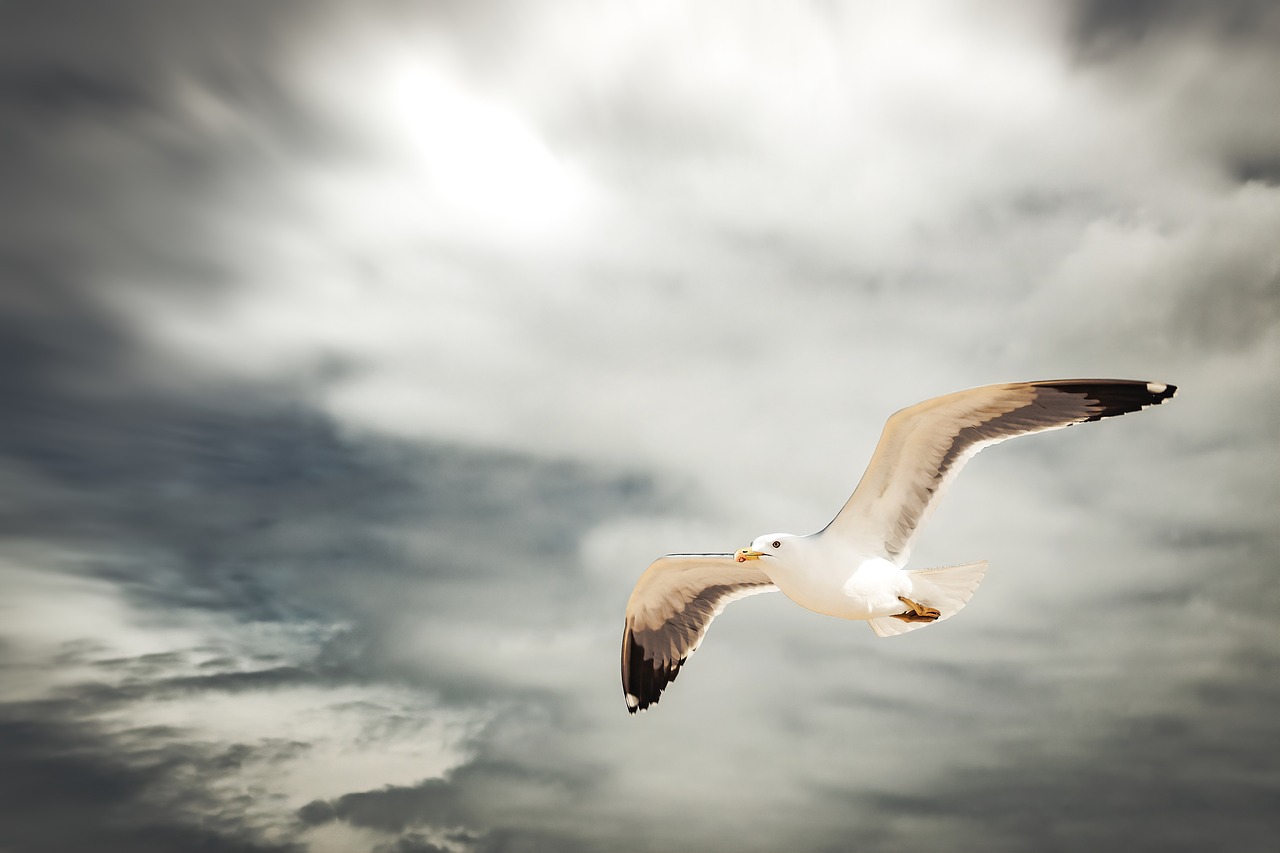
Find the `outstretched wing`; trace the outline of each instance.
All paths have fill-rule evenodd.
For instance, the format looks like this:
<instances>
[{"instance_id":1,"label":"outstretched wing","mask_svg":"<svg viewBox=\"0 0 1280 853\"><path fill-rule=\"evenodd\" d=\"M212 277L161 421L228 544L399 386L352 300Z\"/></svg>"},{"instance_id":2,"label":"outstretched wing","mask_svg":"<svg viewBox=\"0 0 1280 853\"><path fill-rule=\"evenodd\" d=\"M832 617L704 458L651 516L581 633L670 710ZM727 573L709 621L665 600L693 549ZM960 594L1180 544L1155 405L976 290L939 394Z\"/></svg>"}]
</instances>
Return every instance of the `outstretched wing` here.
<instances>
[{"instance_id":1,"label":"outstretched wing","mask_svg":"<svg viewBox=\"0 0 1280 853\"><path fill-rule=\"evenodd\" d=\"M652 563L640 578L628 602L622 646L621 673L628 710L634 713L656 703L665 687L676 678L682 665L697 648L713 619L731 602L750 595L778 590L767 575L752 564L736 562L731 554L666 555Z\"/></svg>"},{"instance_id":2,"label":"outstretched wing","mask_svg":"<svg viewBox=\"0 0 1280 853\"><path fill-rule=\"evenodd\" d=\"M1139 381L1097 379L1093 380L1061 380L985 386L934 398L897 412L888 421L867 470L850 499L824 531L856 542L860 548L880 549L880 553L900 566L906 563L914 534L967 460L983 448L1014 437L1122 415L1174 397L1176 386Z\"/></svg>"}]
</instances>

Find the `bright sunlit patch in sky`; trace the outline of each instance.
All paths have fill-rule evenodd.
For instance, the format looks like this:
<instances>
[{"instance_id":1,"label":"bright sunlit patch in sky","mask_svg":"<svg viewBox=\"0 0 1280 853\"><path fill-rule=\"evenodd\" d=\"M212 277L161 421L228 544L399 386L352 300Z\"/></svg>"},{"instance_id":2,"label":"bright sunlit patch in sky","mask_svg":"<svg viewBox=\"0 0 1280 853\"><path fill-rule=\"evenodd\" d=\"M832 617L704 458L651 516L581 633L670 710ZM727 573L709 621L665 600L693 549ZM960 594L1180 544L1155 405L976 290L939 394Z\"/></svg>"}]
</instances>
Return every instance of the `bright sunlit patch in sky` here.
<instances>
[{"instance_id":1,"label":"bright sunlit patch in sky","mask_svg":"<svg viewBox=\"0 0 1280 853\"><path fill-rule=\"evenodd\" d=\"M406 62L392 72L388 107L425 172L431 188L448 207L484 226L518 234L540 233L564 224L581 201L579 181L560 161L532 127L513 111L464 93L418 65Z\"/></svg>"}]
</instances>

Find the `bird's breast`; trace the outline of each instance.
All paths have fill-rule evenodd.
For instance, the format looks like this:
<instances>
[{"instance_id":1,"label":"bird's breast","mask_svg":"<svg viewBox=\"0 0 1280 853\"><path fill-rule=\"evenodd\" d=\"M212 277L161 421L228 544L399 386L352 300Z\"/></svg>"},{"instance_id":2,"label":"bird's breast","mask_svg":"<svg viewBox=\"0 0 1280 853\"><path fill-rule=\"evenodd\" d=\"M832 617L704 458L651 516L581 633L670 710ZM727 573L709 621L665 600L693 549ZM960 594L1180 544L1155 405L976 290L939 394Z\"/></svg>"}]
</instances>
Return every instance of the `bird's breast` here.
<instances>
[{"instance_id":1,"label":"bird's breast","mask_svg":"<svg viewBox=\"0 0 1280 853\"><path fill-rule=\"evenodd\" d=\"M903 605L899 598L910 592L910 580L897 565L883 558L872 558L861 563L848 577L842 586L842 592L848 607L863 615L854 618L870 618L901 612Z\"/></svg>"},{"instance_id":2,"label":"bird's breast","mask_svg":"<svg viewBox=\"0 0 1280 853\"><path fill-rule=\"evenodd\" d=\"M876 557L841 561L813 561L800 569L788 571L771 577L782 592L798 604L816 612L845 619L863 620L902 611L903 606L897 597L909 593L909 579L896 565L885 559Z\"/></svg>"}]
</instances>

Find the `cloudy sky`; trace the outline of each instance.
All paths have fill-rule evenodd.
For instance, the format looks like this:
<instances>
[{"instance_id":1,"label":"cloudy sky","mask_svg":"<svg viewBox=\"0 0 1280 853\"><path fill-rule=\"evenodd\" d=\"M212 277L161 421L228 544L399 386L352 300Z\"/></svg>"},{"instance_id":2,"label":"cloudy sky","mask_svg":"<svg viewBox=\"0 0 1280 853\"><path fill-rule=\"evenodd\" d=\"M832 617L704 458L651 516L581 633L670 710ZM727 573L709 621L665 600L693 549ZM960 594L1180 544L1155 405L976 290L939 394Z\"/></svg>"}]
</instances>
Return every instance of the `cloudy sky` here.
<instances>
[{"instance_id":1,"label":"cloudy sky","mask_svg":"<svg viewBox=\"0 0 1280 853\"><path fill-rule=\"evenodd\" d=\"M1093 3L222 3L0 4L0 850L25 851L628 851L1203 850L1272 851L1280 824L1280 538L1275 523L1280 497L1280 11L1273 3ZM1155 411L1001 446L970 464L916 547L913 566L989 558L985 585L959 619L889 641L769 595L733 604L658 708L630 718L617 677L623 606L640 571L662 552L736 549L761 532L818 530L851 492L888 413L936 394L992 382L1081 376L1148 379L1181 385L1179 399Z\"/></svg>"}]
</instances>

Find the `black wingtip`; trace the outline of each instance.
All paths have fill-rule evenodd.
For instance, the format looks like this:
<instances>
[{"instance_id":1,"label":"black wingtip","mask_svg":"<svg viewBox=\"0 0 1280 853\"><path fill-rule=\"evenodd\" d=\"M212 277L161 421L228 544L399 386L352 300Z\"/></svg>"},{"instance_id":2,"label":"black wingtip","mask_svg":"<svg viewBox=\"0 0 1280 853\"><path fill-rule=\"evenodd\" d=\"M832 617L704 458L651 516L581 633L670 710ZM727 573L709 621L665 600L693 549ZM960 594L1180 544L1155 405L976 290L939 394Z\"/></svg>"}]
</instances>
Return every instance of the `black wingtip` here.
<instances>
[{"instance_id":1,"label":"black wingtip","mask_svg":"<svg viewBox=\"0 0 1280 853\"><path fill-rule=\"evenodd\" d=\"M682 667L687 660L687 655L669 665L661 665L651 658L646 657L644 649L637 641L630 627L626 626L624 630L622 666L622 684L628 712L633 715L658 703L661 695L668 685L676 680Z\"/></svg>"},{"instance_id":2,"label":"black wingtip","mask_svg":"<svg viewBox=\"0 0 1280 853\"><path fill-rule=\"evenodd\" d=\"M1049 387L1060 392L1084 396L1092 413L1082 422L1092 422L1137 411L1152 405L1158 405L1176 395L1178 386L1156 382L1127 380L1095 379L1091 380L1069 380L1035 383L1039 387Z\"/></svg>"},{"instance_id":3,"label":"black wingtip","mask_svg":"<svg viewBox=\"0 0 1280 853\"><path fill-rule=\"evenodd\" d=\"M628 712L633 715L657 703L659 696L670 679L665 670L659 670L652 659L646 659L643 647L637 642L629 625L624 627L622 670L622 684Z\"/></svg>"}]
</instances>

